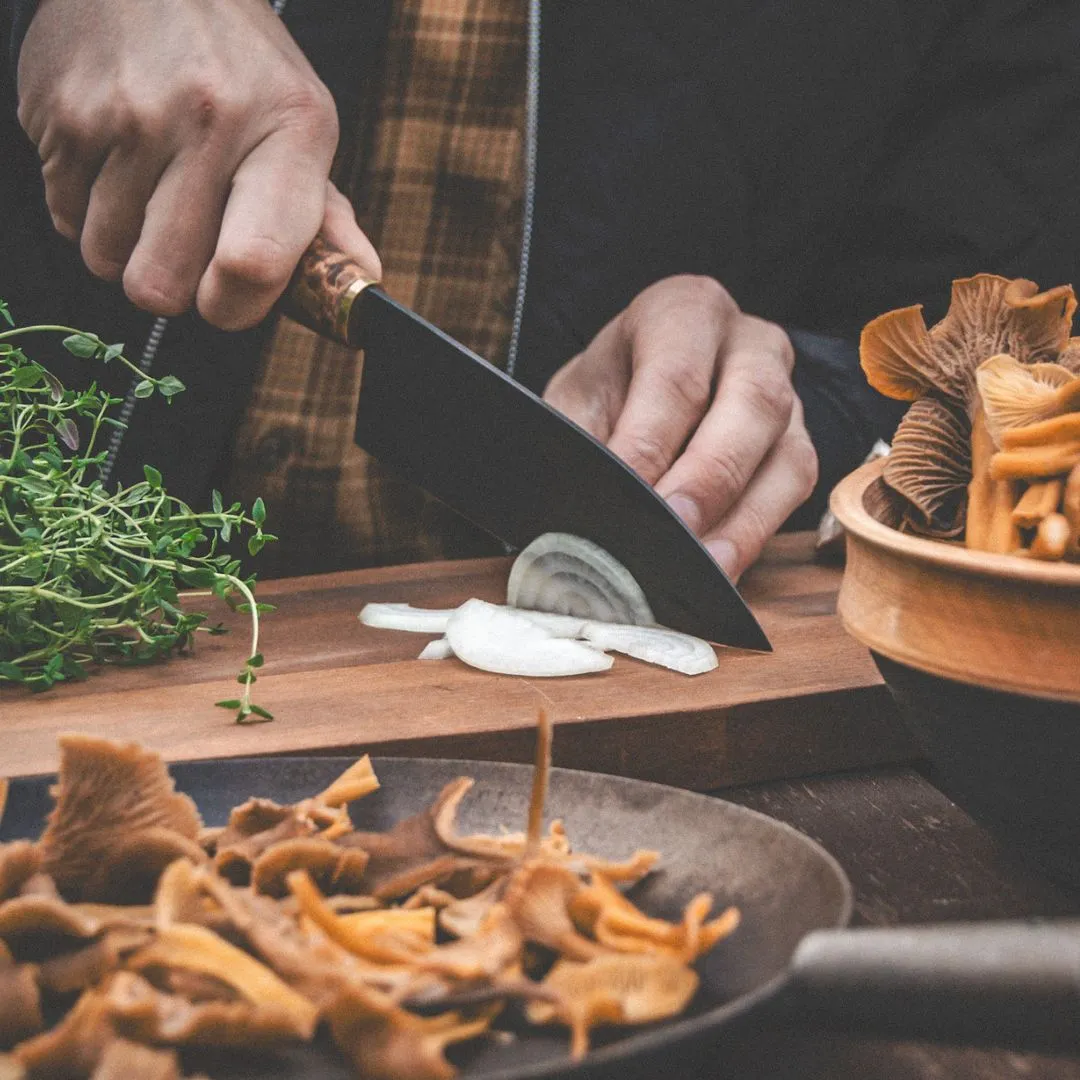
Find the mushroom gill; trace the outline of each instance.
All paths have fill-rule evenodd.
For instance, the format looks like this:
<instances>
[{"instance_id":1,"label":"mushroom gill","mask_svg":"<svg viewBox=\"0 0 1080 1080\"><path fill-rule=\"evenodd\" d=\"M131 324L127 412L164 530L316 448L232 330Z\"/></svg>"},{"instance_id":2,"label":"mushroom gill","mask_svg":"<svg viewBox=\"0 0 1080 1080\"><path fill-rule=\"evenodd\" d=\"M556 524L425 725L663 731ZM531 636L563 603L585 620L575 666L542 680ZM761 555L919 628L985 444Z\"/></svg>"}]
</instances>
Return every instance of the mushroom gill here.
<instances>
[{"instance_id":1,"label":"mushroom gill","mask_svg":"<svg viewBox=\"0 0 1080 1080\"><path fill-rule=\"evenodd\" d=\"M1027 427L1080 409L1080 377L1062 365L1054 363L1024 365L1008 354L998 354L985 360L976 371L976 380L986 415L987 427L997 447L1002 448L1004 435L1009 429Z\"/></svg>"},{"instance_id":2,"label":"mushroom gill","mask_svg":"<svg viewBox=\"0 0 1080 1080\"><path fill-rule=\"evenodd\" d=\"M68 735L60 738L61 758L58 780L53 792L56 803L40 840L46 871L51 874L61 892L71 899L110 900L109 872L116 852L130 844L138 833L150 830L167 830L196 846L202 822L191 798L177 792L161 757L132 744L124 745L84 735Z\"/></svg>"},{"instance_id":3,"label":"mushroom gill","mask_svg":"<svg viewBox=\"0 0 1080 1080\"><path fill-rule=\"evenodd\" d=\"M303 1038L297 1030L293 1011L279 1004L255 1003L245 1000L220 1000L194 1001L157 989L140 975L130 971L117 972L107 985L104 997L109 1017L120 1034L144 1042L223 1047L266 1047Z\"/></svg>"},{"instance_id":4,"label":"mushroom gill","mask_svg":"<svg viewBox=\"0 0 1080 1080\"><path fill-rule=\"evenodd\" d=\"M529 1020L536 1023L562 1022L572 1029L572 1057L579 1060L588 1049L588 1031L599 1024L639 1024L665 1019L682 1012L696 992L699 981L696 972L671 956L640 954L607 954L583 964L562 960L551 969L541 984L556 993L561 1000L559 1004L543 1001L530 1002L526 1009Z\"/></svg>"},{"instance_id":5,"label":"mushroom gill","mask_svg":"<svg viewBox=\"0 0 1080 1080\"><path fill-rule=\"evenodd\" d=\"M490 1025L490 1014L466 1021L453 1012L429 1018L417 1016L395 1005L389 998L363 986L350 986L342 991L325 1013L335 1043L367 1080L453 1080L457 1072L444 1056L447 1046L481 1035Z\"/></svg>"},{"instance_id":6,"label":"mushroom gill","mask_svg":"<svg viewBox=\"0 0 1080 1080\"><path fill-rule=\"evenodd\" d=\"M904 496L910 505L908 516L915 531L939 538L954 537L964 529L967 487L971 478L970 423L964 413L936 397L927 396L913 403L897 429L889 456L885 459L883 479L890 488Z\"/></svg>"},{"instance_id":7,"label":"mushroom gill","mask_svg":"<svg viewBox=\"0 0 1080 1080\"><path fill-rule=\"evenodd\" d=\"M252 1004L278 1010L286 1016L297 1038L308 1039L312 1035L318 1016L316 1006L286 984L273 970L204 927L191 924L175 924L158 930L155 940L129 959L128 964L134 970L150 967L178 968L212 976L231 986Z\"/></svg>"}]
</instances>

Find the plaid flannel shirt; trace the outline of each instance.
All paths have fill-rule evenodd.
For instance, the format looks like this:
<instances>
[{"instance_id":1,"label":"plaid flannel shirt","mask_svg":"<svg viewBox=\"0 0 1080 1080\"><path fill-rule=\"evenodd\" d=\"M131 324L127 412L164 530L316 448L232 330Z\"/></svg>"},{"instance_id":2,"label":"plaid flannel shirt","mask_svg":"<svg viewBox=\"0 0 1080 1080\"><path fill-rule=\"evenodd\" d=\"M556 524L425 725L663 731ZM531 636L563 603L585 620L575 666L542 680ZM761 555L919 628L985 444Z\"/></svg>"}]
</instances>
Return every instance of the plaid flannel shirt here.
<instances>
[{"instance_id":1,"label":"plaid flannel shirt","mask_svg":"<svg viewBox=\"0 0 1080 1080\"><path fill-rule=\"evenodd\" d=\"M333 177L354 203L359 222L381 255L384 290L495 364L503 362L511 333L521 241L527 13L523 0L394 0L383 69L361 96L357 116L346 118ZM494 541L364 453L352 442L362 372L359 354L319 338L288 319L278 319L235 443L227 490L230 498L264 497L277 542L260 557L263 576L491 553ZM268 442L280 449L270 461L256 450Z\"/></svg>"}]
</instances>

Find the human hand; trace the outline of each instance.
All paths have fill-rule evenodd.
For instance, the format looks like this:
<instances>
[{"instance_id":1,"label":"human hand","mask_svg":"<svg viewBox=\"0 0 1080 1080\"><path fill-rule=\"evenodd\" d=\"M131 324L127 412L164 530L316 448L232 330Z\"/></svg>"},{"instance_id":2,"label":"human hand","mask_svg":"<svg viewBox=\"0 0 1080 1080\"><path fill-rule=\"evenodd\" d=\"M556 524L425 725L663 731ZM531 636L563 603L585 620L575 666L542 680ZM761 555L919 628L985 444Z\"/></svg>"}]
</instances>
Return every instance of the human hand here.
<instances>
[{"instance_id":1,"label":"human hand","mask_svg":"<svg viewBox=\"0 0 1080 1080\"><path fill-rule=\"evenodd\" d=\"M19 121L39 150L49 210L58 231L79 244L86 267L105 280L120 280L133 303L157 315L177 315L195 304L204 318L223 329L243 329L261 320L284 289L304 249L319 230L378 277L379 257L356 223L350 204L327 180L339 132L333 99L265 0L42 0L24 39L18 65Z\"/></svg>"},{"instance_id":2,"label":"human hand","mask_svg":"<svg viewBox=\"0 0 1080 1080\"><path fill-rule=\"evenodd\" d=\"M699 537L728 574L736 580L758 557L766 541L811 493L817 478L817 460L790 377L795 357L786 333L774 324L741 312L726 290L711 278L678 275L652 284L599 332L587 348L556 373L545 390L545 399L600 440L650 482Z\"/></svg>"}]
</instances>

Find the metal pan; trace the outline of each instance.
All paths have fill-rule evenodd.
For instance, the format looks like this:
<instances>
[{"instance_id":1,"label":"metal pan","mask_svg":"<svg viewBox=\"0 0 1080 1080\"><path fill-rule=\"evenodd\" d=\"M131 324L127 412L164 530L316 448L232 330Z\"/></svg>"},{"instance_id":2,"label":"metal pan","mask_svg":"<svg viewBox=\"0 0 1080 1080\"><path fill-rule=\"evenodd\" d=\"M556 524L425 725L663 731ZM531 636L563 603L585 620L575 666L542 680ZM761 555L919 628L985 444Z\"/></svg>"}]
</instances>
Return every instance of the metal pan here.
<instances>
[{"instance_id":1,"label":"metal pan","mask_svg":"<svg viewBox=\"0 0 1080 1080\"><path fill-rule=\"evenodd\" d=\"M518 1080L551 1076L622 1076L641 1058L669 1060L682 1044L699 1044L757 1006L780 999L793 1019L824 1019L866 1029L1033 1048L1080 1049L1080 929L1076 923L1006 923L903 930L841 930L852 912L851 888L837 862L818 845L785 824L721 800L635 780L555 769L551 779L547 816L562 818L576 847L616 859L644 846L662 852L661 869L638 887L633 897L650 913L673 918L696 892L711 891L719 904L736 903L744 914L739 930L700 963L701 990L690 1011L678 1020L644 1029L620 1029L604 1036L582 1064L569 1063L564 1033L557 1029L527 1030L511 1046L485 1042L459 1060L463 1079ZM355 806L355 818L364 829L382 829L429 805L444 783L463 774L477 779L460 815L464 832L520 827L526 812L531 773L527 766L481 762L385 758L374 762L384 787ZM178 787L194 796L208 824L223 823L230 808L254 794L292 802L322 788L341 771L346 758L244 758L173 765ZM327 1047L270 1055L200 1055L187 1063L221 1080L346 1080L351 1074ZM0 840L38 836L50 805L46 778L13 780Z\"/></svg>"}]
</instances>

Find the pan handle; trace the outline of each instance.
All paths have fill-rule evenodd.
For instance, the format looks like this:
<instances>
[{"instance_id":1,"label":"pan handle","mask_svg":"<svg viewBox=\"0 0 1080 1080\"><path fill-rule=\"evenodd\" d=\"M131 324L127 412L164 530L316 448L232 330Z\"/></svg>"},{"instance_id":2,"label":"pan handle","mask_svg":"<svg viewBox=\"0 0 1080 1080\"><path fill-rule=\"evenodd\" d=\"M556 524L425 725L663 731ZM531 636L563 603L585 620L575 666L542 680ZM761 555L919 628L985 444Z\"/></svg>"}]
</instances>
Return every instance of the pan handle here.
<instances>
[{"instance_id":1,"label":"pan handle","mask_svg":"<svg viewBox=\"0 0 1080 1080\"><path fill-rule=\"evenodd\" d=\"M897 928L878 928L812 932L800 943L792 959L791 974L796 1007L815 1021L891 1036L1049 1052L1080 1052L1080 919L1063 919L1034 922L1010 921Z\"/></svg>"},{"instance_id":2,"label":"pan handle","mask_svg":"<svg viewBox=\"0 0 1080 1080\"><path fill-rule=\"evenodd\" d=\"M281 312L319 334L346 345L356 346L350 335L350 319L354 300L368 286L377 284L354 259L329 242L320 233L312 242L301 258L287 289L277 305Z\"/></svg>"}]
</instances>

